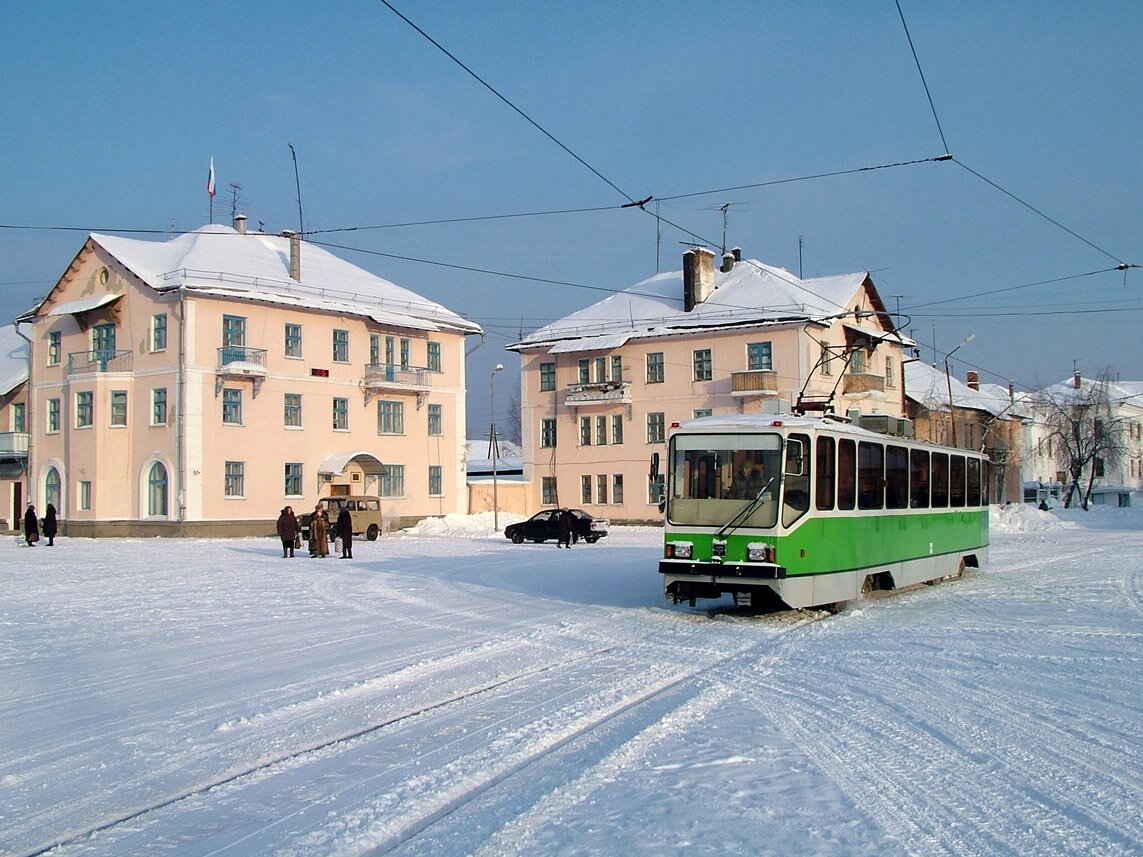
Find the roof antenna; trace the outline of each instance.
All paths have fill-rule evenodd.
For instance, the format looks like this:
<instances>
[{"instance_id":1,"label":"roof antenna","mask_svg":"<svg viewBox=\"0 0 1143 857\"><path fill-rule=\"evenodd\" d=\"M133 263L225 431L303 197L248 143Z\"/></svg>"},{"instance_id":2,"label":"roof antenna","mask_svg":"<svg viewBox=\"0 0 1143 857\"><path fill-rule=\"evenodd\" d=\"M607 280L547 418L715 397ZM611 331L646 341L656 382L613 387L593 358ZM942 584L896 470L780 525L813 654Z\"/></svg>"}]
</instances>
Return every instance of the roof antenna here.
<instances>
[{"instance_id":1,"label":"roof antenna","mask_svg":"<svg viewBox=\"0 0 1143 857\"><path fill-rule=\"evenodd\" d=\"M295 179L297 195L297 199L299 212L299 236L304 232L304 225L302 213L302 206L300 190L300 182L299 178L296 154L294 147L288 143L292 156L295 173Z\"/></svg>"}]
</instances>

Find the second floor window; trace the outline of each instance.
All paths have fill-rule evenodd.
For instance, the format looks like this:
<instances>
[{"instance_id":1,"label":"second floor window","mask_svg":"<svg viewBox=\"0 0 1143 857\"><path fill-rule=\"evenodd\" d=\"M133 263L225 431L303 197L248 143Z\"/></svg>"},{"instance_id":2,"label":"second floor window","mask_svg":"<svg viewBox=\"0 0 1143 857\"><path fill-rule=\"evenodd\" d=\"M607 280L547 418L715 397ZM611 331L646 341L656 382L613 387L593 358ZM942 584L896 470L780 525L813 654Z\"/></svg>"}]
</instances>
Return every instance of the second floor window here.
<instances>
[{"instance_id":1,"label":"second floor window","mask_svg":"<svg viewBox=\"0 0 1143 857\"><path fill-rule=\"evenodd\" d=\"M302 428L302 398L301 394L284 394L284 426L294 428Z\"/></svg>"},{"instance_id":2,"label":"second floor window","mask_svg":"<svg viewBox=\"0 0 1143 857\"><path fill-rule=\"evenodd\" d=\"M663 383L665 375L664 370L664 354L660 352L647 353L646 365L647 369L646 383L650 384L655 383Z\"/></svg>"},{"instance_id":3,"label":"second floor window","mask_svg":"<svg viewBox=\"0 0 1143 857\"><path fill-rule=\"evenodd\" d=\"M443 406L439 404L429 404L427 413L428 423L428 432L430 436L439 436L443 435Z\"/></svg>"},{"instance_id":4,"label":"second floor window","mask_svg":"<svg viewBox=\"0 0 1143 857\"><path fill-rule=\"evenodd\" d=\"M890 356L885 356L885 387L895 387L896 383L894 371L894 359Z\"/></svg>"},{"instance_id":5,"label":"second floor window","mask_svg":"<svg viewBox=\"0 0 1143 857\"><path fill-rule=\"evenodd\" d=\"M22 433L26 431L26 407L24 403L13 403L11 410L11 421L12 431Z\"/></svg>"},{"instance_id":6,"label":"second floor window","mask_svg":"<svg viewBox=\"0 0 1143 857\"><path fill-rule=\"evenodd\" d=\"M773 369L772 358L772 351L771 342L767 341L765 342L751 343L747 345L748 369L753 370L769 371Z\"/></svg>"},{"instance_id":7,"label":"second floor window","mask_svg":"<svg viewBox=\"0 0 1143 857\"><path fill-rule=\"evenodd\" d=\"M241 348L246 346L246 318L232 315L224 315L222 333L223 347L230 347Z\"/></svg>"},{"instance_id":8,"label":"second floor window","mask_svg":"<svg viewBox=\"0 0 1143 857\"><path fill-rule=\"evenodd\" d=\"M427 368L433 372L442 372L442 360L441 343L430 340L427 344Z\"/></svg>"},{"instance_id":9,"label":"second floor window","mask_svg":"<svg viewBox=\"0 0 1143 857\"><path fill-rule=\"evenodd\" d=\"M587 358L581 358L578 362L578 383L582 384L586 384L590 383L590 371L591 361Z\"/></svg>"},{"instance_id":10,"label":"second floor window","mask_svg":"<svg viewBox=\"0 0 1143 857\"><path fill-rule=\"evenodd\" d=\"M47 433L54 433L59 432L60 428L60 404L61 400L57 398L48 399L47 406Z\"/></svg>"},{"instance_id":11,"label":"second floor window","mask_svg":"<svg viewBox=\"0 0 1143 857\"><path fill-rule=\"evenodd\" d=\"M592 426L590 417L585 416L580 418L580 446L590 446L592 442Z\"/></svg>"},{"instance_id":12,"label":"second floor window","mask_svg":"<svg viewBox=\"0 0 1143 857\"><path fill-rule=\"evenodd\" d=\"M116 348L116 330L114 324L100 324L92 327L91 332L92 351L95 355L96 359L100 361L105 361L114 357Z\"/></svg>"},{"instance_id":13,"label":"second floor window","mask_svg":"<svg viewBox=\"0 0 1143 857\"><path fill-rule=\"evenodd\" d=\"M167 388L154 388L152 391L152 425L157 426L163 426L167 424Z\"/></svg>"},{"instance_id":14,"label":"second floor window","mask_svg":"<svg viewBox=\"0 0 1143 857\"><path fill-rule=\"evenodd\" d=\"M348 422L348 399L344 397L334 397L332 404L332 426L334 430L345 431L349 429Z\"/></svg>"},{"instance_id":15,"label":"second floor window","mask_svg":"<svg viewBox=\"0 0 1143 857\"><path fill-rule=\"evenodd\" d=\"M647 441L650 443L657 443L665 441L665 415L661 412L649 413L647 416Z\"/></svg>"},{"instance_id":16,"label":"second floor window","mask_svg":"<svg viewBox=\"0 0 1143 857\"><path fill-rule=\"evenodd\" d=\"M379 334L370 334L369 366L377 366L380 362L380 346L381 338Z\"/></svg>"},{"instance_id":17,"label":"second floor window","mask_svg":"<svg viewBox=\"0 0 1143 857\"><path fill-rule=\"evenodd\" d=\"M554 448L556 445L556 420L553 418L544 418L541 422L540 444L542 448Z\"/></svg>"},{"instance_id":18,"label":"second floor window","mask_svg":"<svg viewBox=\"0 0 1143 857\"><path fill-rule=\"evenodd\" d=\"M224 464L224 495L228 497L244 497L244 462L238 461L226 461Z\"/></svg>"},{"instance_id":19,"label":"second floor window","mask_svg":"<svg viewBox=\"0 0 1143 857\"><path fill-rule=\"evenodd\" d=\"M152 319L152 352L158 352L165 351L167 347L167 314L155 314Z\"/></svg>"},{"instance_id":20,"label":"second floor window","mask_svg":"<svg viewBox=\"0 0 1143 857\"><path fill-rule=\"evenodd\" d=\"M606 445L608 440L608 421L606 415L599 415L596 419L596 445Z\"/></svg>"},{"instance_id":21,"label":"second floor window","mask_svg":"<svg viewBox=\"0 0 1143 857\"><path fill-rule=\"evenodd\" d=\"M865 350L860 347L852 351L850 363L850 372L854 374L863 374L867 371L866 354Z\"/></svg>"},{"instance_id":22,"label":"second floor window","mask_svg":"<svg viewBox=\"0 0 1143 857\"><path fill-rule=\"evenodd\" d=\"M222 409L222 420L224 424L238 425L242 425L242 391L238 389L228 388L223 390Z\"/></svg>"},{"instance_id":23,"label":"second floor window","mask_svg":"<svg viewBox=\"0 0 1143 857\"><path fill-rule=\"evenodd\" d=\"M544 362L539 365L540 391L554 391L556 388L556 364L553 362Z\"/></svg>"},{"instance_id":24,"label":"second floor window","mask_svg":"<svg viewBox=\"0 0 1143 857\"><path fill-rule=\"evenodd\" d=\"M110 423L113 426L127 426L127 391L123 390L115 390L111 392Z\"/></svg>"},{"instance_id":25,"label":"second floor window","mask_svg":"<svg viewBox=\"0 0 1143 857\"><path fill-rule=\"evenodd\" d=\"M332 358L334 362L338 362L345 363L349 362L349 330L335 329L333 332L333 351Z\"/></svg>"},{"instance_id":26,"label":"second floor window","mask_svg":"<svg viewBox=\"0 0 1143 857\"><path fill-rule=\"evenodd\" d=\"M410 340L406 338L402 338L400 341L400 364L402 369L408 369L410 365L411 354L410 351Z\"/></svg>"},{"instance_id":27,"label":"second floor window","mask_svg":"<svg viewBox=\"0 0 1143 857\"><path fill-rule=\"evenodd\" d=\"M611 440L612 444L623 444L623 414L616 414L612 416L612 436Z\"/></svg>"},{"instance_id":28,"label":"second floor window","mask_svg":"<svg viewBox=\"0 0 1143 857\"><path fill-rule=\"evenodd\" d=\"M404 434L403 418L404 412L403 403L398 401L378 401L378 434Z\"/></svg>"},{"instance_id":29,"label":"second floor window","mask_svg":"<svg viewBox=\"0 0 1143 857\"><path fill-rule=\"evenodd\" d=\"M76 394L76 409L75 424L77 428L88 427L93 424L93 393L89 391L85 392L80 392Z\"/></svg>"},{"instance_id":30,"label":"second floor window","mask_svg":"<svg viewBox=\"0 0 1143 857\"><path fill-rule=\"evenodd\" d=\"M712 358L710 349L698 349L693 352L693 377L695 381L707 381L712 379Z\"/></svg>"},{"instance_id":31,"label":"second floor window","mask_svg":"<svg viewBox=\"0 0 1143 857\"><path fill-rule=\"evenodd\" d=\"M302 358L302 326L299 324L285 324L284 333L284 353L286 357L295 358Z\"/></svg>"},{"instance_id":32,"label":"second floor window","mask_svg":"<svg viewBox=\"0 0 1143 857\"><path fill-rule=\"evenodd\" d=\"M621 382L623 379L622 358L618 355L613 355L610 360L610 380L614 382Z\"/></svg>"},{"instance_id":33,"label":"second floor window","mask_svg":"<svg viewBox=\"0 0 1143 857\"><path fill-rule=\"evenodd\" d=\"M61 362L62 342L62 336L60 331L51 331L48 335L48 348L47 361L49 366L57 365Z\"/></svg>"}]
</instances>

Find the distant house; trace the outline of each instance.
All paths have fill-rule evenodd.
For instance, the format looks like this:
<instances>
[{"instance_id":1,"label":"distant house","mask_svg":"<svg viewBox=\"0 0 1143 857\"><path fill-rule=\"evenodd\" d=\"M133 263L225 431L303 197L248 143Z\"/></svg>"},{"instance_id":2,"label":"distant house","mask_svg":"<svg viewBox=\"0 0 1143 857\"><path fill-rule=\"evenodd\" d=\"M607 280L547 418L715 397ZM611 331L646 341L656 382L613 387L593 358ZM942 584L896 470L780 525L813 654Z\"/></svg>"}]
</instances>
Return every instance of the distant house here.
<instances>
[{"instance_id":1,"label":"distant house","mask_svg":"<svg viewBox=\"0 0 1143 857\"><path fill-rule=\"evenodd\" d=\"M803 280L784 270L728 254L716 271L712 252L697 247L684 255L684 270L658 275L554 322L507 346L521 355L522 439L525 481L530 485L529 512L547 506L577 506L618 521L662 520L658 509L668 429L672 424L708 414L786 412L799 407L811 413L824 412L905 415L901 354L907 342L897 333L868 273Z\"/></svg>"},{"instance_id":2,"label":"distant house","mask_svg":"<svg viewBox=\"0 0 1143 857\"><path fill-rule=\"evenodd\" d=\"M33 413L29 492L39 503L54 501L72 534L207 534L271 532L280 509L288 503L301 512L326 493L380 494L384 513L396 523L465 509L465 338L481 328L436 303L353 265L293 235L248 234L241 216L234 227L213 225L160 242L91 234L48 297L18 323L29 330L33 344L29 413Z\"/></svg>"},{"instance_id":3,"label":"distant house","mask_svg":"<svg viewBox=\"0 0 1143 857\"><path fill-rule=\"evenodd\" d=\"M0 529L18 529L25 509L27 464L29 439L27 421L28 342L20 337L14 325L0 328L0 499Z\"/></svg>"},{"instance_id":4,"label":"distant house","mask_svg":"<svg viewBox=\"0 0 1143 857\"><path fill-rule=\"evenodd\" d=\"M1020 501L1022 497L1022 476L1024 461L1024 430L1031 415L1027 404L1015 398L1010 390L996 385L980 385L977 373L970 373L968 384L946 375L945 371L918 361L909 361L905 368L905 389L915 436L932 442L987 453L992 463L992 502Z\"/></svg>"}]
</instances>

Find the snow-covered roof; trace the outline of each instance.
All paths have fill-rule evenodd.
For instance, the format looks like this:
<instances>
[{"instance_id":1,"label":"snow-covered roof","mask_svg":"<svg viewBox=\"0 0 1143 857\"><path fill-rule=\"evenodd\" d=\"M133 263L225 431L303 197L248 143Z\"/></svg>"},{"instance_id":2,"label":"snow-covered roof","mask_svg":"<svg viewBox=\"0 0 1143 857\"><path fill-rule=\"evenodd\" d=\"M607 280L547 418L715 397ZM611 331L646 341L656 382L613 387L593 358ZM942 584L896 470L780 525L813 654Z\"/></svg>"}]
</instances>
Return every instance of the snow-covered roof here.
<instances>
[{"instance_id":1,"label":"snow-covered roof","mask_svg":"<svg viewBox=\"0 0 1143 857\"><path fill-rule=\"evenodd\" d=\"M368 317L389 324L423 330L448 329L480 334L479 325L416 293L358 267L309 242L301 241L301 281L290 278L290 238L260 233L241 234L227 225L210 225L165 241L148 241L93 233L89 238L147 284L160 292L182 288L201 293L243 298Z\"/></svg>"},{"instance_id":2,"label":"snow-covered roof","mask_svg":"<svg viewBox=\"0 0 1143 857\"><path fill-rule=\"evenodd\" d=\"M953 405L958 408L978 410L997 416L1021 417L1026 415L1025 409L1014 406L1007 389L998 385L982 385L979 391L954 378L947 377L943 369L919 361L905 363L905 384L907 397L930 409L949 408L949 390L951 386Z\"/></svg>"},{"instance_id":3,"label":"snow-covered roof","mask_svg":"<svg viewBox=\"0 0 1143 857\"><path fill-rule=\"evenodd\" d=\"M18 335L15 325L0 326L0 395L7 395L28 379L28 342Z\"/></svg>"},{"instance_id":4,"label":"snow-covered roof","mask_svg":"<svg viewBox=\"0 0 1143 857\"><path fill-rule=\"evenodd\" d=\"M715 271L716 288L708 298L688 312L684 311L682 271L659 274L548 325L508 346L511 351L545 346L550 352L597 350L615 348L632 338L645 339L696 331L745 326L826 321L841 316L869 275L863 272L803 280L792 273L754 260L742 260L728 272ZM879 337L887 336L884 331L875 330Z\"/></svg>"}]
</instances>

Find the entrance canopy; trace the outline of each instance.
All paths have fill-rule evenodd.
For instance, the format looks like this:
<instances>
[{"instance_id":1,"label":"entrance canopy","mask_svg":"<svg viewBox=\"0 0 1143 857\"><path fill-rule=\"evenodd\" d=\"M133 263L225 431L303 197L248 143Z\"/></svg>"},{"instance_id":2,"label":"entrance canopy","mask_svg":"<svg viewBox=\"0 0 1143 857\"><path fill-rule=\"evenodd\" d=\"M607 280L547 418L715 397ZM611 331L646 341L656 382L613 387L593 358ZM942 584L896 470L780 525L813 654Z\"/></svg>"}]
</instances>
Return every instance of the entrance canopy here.
<instances>
[{"instance_id":1,"label":"entrance canopy","mask_svg":"<svg viewBox=\"0 0 1143 857\"><path fill-rule=\"evenodd\" d=\"M333 453L327 456L317 469L319 474L337 475L342 474L350 463L356 463L367 476L382 476L385 471L385 466L374 454L366 451Z\"/></svg>"}]
</instances>

